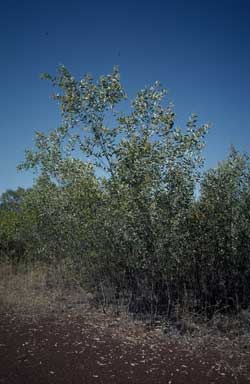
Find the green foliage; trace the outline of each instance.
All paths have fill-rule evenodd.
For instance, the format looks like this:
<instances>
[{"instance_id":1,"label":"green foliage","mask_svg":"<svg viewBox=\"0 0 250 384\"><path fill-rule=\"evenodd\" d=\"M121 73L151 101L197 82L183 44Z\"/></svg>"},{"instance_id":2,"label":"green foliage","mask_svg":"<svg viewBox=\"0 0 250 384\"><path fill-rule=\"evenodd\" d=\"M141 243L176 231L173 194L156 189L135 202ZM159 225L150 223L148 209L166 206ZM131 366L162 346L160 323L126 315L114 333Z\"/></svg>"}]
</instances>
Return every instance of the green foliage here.
<instances>
[{"instance_id":1,"label":"green foliage","mask_svg":"<svg viewBox=\"0 0 250 384\"><path fill-rule=\"evenodd\" d=\"M25 252L25 247L23 238L22 238L20 229L22 225L22 221L20 213L21 209L22 202L24 198L26 192L23 188L19 188L15 191L9 190L3 193L0 198L0 260L9 260L13 262L16 262L21 260Z\"/></svg>"},{"instance_id":2,"label":"green foliage","mask_svg":"<svg viewBox=\"0 0 250 384\"><path fill-rule=\"evenodd\" d=\"M0 210L16 212L18 212L20 209L21 204L26 192L25 189L19 187L17 190L8 190L1 195L0 198Z\"/></svg>"},{"instance_id":3,"label":"green foliage","mask_svg":"<svg viewBox=\"0 0 250 384\"><path fill-rule=\"evenodd\" d=\"M80 81L76 81L66 68L61 66L57 77L45 76L60 91L53 96L59 102L62 118L62 125L47 136L40 132L36 132L36 149L26 151L26 161L19 167L26 169L38 167L41 171L59 180L63 177L64 161L70 159L72 154L76 150L80 152L83 162L89 161L95 169L102 169L107 177L112 176L112 181L129 179L129 184L133 180L143 186L141 179L147 177L149 182L156 177L153 185L159 184L157 188L165 188L169 171L173 172L177 166L190 175L202 161L200 151L204 145L203 140L208 128L207 124L197 128L197 117L193 114L187 124L187 129L184 133L180 128L174 126L175 114L171 105L163 107L163 100L166 92L158 82L151 86L139 92L131 103L131 112L124 114L115 109L120 102L127 98L121 84L119 72L116 66L110 75L100 77L99 81L95 83L90 75L86 75ZM145 170L145 160L148 164ZM144 172L149 172L148 177ZM108 120L112 123L107 125Z\"/></svg>"},{"instance_id":4,"label":"green foliage","mask_svg":"<svg viewBox=\"0 0 250 384\"><path fill-rule=\"evenodd\" d=\"M158 82L138 92L129 108L125 101L127 97L121 83L118 68L114 68L111 74L100 77L96 83L89 74L77 81L65 67L61 66L56 77L44 73L43 78L51 82L56 91L53 97L59 104L62 119L61 126L47 134L36 132L35 150L27 150L25 160L19 169L36 169L38 173L37 181L29 191L9 191L2 195L0 216L1 243L3 238L14 239L17 233L25 247L25 257L55 263L65 258L83 283L100 295L104 303L123 301L132 312L146 312L154 316L159 312L170 314L177 305L210 313L224 307L236 309L249 304L249 250L250 224L249 158L232 149L228 159L202 176L201 171L203 160L201 154L209 125L198 126L196 115L191 115L184 130L175 125L176 116L172 105L165 103L166 90ZM195 199L195 189L201 181L201 193L199 199ZM120 111L123 106L126 112Z\"/></svg>"},{"instance_id":5,"label":"green foliage","mask_svg":"<svg viewBox=\"0 0 250 384\"><path fill-rule=\"evenodd\" d=\"M193 253L196 278L197 295L204 305L213 305L218 307L233 308L239 309L240 305L247 306L249 302L249 288L250 266L249 251L250 241L250 217L249 213L250 193L250 163L248 155L239 153L232 147L229 155L226 161L219 163L217 168L209 170L205 175L202 183L200 200L195 209L197 230L196 244L193 244Z\"/></svg>"}]
</instances>

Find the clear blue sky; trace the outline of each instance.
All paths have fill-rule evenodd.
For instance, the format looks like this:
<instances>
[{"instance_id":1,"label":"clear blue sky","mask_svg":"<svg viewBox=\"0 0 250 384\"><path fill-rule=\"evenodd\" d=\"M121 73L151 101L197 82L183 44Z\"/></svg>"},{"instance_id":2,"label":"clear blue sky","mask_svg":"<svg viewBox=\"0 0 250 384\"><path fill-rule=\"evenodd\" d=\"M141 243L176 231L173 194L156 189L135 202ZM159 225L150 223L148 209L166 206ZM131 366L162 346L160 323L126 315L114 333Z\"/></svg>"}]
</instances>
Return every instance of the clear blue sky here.
<instances>
[{"instance_id":1,"label":"clear blue sky","mask_svg":"<svg viewBox=\"0 0 250 384\"><path fill-rule=\"evenodd\" d=\"M133 96L136 90L159 79L169 90L169 100L174 102L178 120L182 125L191 112L198 113L201 122L213 122L213 127L208 137L205 154L207 167L215 166L219 159L224 159L232 142L238 149L250 152L250 2L241 0L194 1L190 0L140 1L133 0L121 1L45 0L41 2L24 0L4 0L0 6L0 46L1 50L0 69L0 193L9 188L15 188L20 185L26 187L31 185L33 176L28 173L16 173L16 166L23 158L25 148L33 146L34 130L47 131L58 126L60 121L56 104L49 97L51 89L49 84L38 79L41 72L54 74L58 65L62 63L78 77L89 71L96 76L110 72L114 64L119 64L123 83L129 95Z\"/></svg>"}]
</instances>

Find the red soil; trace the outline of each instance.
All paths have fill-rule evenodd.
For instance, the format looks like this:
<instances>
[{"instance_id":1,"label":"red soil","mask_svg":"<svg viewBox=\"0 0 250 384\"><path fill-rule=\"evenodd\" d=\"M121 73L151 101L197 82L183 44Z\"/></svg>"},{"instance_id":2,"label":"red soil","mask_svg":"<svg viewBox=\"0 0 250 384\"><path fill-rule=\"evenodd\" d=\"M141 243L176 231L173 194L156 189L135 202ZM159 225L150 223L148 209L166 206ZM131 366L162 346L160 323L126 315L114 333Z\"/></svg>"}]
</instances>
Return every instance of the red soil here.
<instances>
[{"instance_id":1,"label":"red soil","mask_svg":"<svg viewBox=\"0 0 250 384\"><path fill-rule=\"evenodd\" d=\"M114 321L105 322L104 317L95 315L81 316L64 316L64 318L21 318L16 315L3 312L0 316L0 383L13 384L45 384L49 383L80 384L123 384L127 383L136 384L210 384L214 383L223 384L237 383L231 374L225 367L219 363L217 354L210 351L198 356L186 351L180 344L169 339L150 335L132 326L133 330L124 329ZM238 383L249 383L246 378L239 377Z\"/></svg>"}]
</instances>

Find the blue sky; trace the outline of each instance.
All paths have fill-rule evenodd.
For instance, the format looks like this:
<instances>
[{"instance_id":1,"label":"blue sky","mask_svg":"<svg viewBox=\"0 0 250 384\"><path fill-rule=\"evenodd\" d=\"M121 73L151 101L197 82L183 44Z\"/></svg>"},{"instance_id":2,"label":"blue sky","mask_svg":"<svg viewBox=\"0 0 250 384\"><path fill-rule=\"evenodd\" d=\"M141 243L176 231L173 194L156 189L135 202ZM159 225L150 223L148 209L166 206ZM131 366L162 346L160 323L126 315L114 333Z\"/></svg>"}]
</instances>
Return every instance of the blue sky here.
<instances>
[{"instance_id":1,"label":"blue sky","mask_svg":"<svg viewBox=\"0 0 250 384\"><path fill-rule=\"evenodd\" d=\"M250 128L249 124L250 98L250 4L249 0L171 1L103 1L91 0L51 1L45 0L41 2L24 0L4 0L0 6L0 46L1 50L0 71L0 109L0 193L8 188L25 187L32 185L32 173L17 173L16 166L24 158L24 149L32 147L35 130L47 131L58 126L60 121L57 105L49 97L52 91L49 84L39 79L40 72L55 73L59 64L65 64L77 78L90 71L95 77L109 72L116 63L120 66L122 81L129 96L133 96L137 90L158 80L169 90L169 101L174 102L179 124L183 125L192 111L197 113L201 123L210 122L214 125L208 136L205 154L207 167L215 166L219 160L224 159L232 142L240 150L250 152Z\"/></svg>"}]
</instances>

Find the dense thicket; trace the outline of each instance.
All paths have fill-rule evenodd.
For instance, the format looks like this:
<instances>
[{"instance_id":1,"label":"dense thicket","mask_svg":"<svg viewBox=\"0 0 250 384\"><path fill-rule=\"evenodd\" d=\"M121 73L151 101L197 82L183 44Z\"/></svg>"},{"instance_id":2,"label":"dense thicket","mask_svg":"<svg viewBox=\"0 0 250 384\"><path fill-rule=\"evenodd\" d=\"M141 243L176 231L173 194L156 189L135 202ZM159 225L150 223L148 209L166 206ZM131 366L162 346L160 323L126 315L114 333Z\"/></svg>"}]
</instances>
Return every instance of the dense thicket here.
<instances>
[{"instance_id":1,"label":"dense thicket","mask_svg":"<svg viewBox=\"0 0 250 384\"><path fill-rule=\"evenodd\" d=\"M52 263L66 262L82 284L93 290L103 303L116 302L134 312L145 312L153 316L160 312L169 315L179 306L211 315L218 310L238 310L249 305L250 297L250 256L250 166L249 157L231 148L228 158L213 169L201 174L202 159L201 154L208 125L198 127L196 115L192 115L183 131L175 125L175 115L172 105L164 105L165 91L158 82L138 93L129 108L125 102L126 96L121 84L117 67L109 76L103 76L95 83L89 74L78 82L64 67L60 67L56 78L46 74L42 77L51 81L56 90L54 97L60 105L62 116L62 125L47 135L37 131L35 150L26 151L26 158L20 168L38 170L38 176L35 185L28 190L6 191L0 199L0 254L2 260L33 262L37 260ZM123 106L126 112L119 112L119 105ZM201 187L197 198L197 185Z\"/></svg>"}]
</instances>

